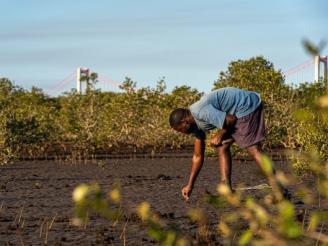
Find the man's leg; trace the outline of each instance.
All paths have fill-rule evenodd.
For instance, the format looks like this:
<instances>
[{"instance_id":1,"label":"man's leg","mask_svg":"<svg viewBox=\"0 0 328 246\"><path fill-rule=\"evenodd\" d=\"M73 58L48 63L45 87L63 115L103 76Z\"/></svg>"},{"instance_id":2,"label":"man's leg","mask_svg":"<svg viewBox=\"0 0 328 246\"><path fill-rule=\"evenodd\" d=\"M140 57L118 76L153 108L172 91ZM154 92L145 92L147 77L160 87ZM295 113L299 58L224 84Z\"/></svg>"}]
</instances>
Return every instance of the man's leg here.
<instances>
[{"instance_id":1,"label":"man's leg","mask_svg":"<svg viewBox=\"0 0 328 246\"><path fill-rule=\"evenodd\" d=\"M228 144L224 144L216 149L218 149L218 157L220 173L220 183L228 185L232 191L231 181L231 177L232 161L230 149L231 144L229 142Z\"/></svg>"},{"instance_id":2,"label":"man's leg","mask_svg":"<svg viewBox=\"0 0 328 246\"><path fill-rule=\"evenodd\" d=\"M260 143L252 146L247 148L247 149L249 153L255 161L256 163L260 168L262 172L263 173L265 174L261 161L261 155L263 154ZM291 195L287 188L284 187L281 183L276 180L277 183L285 199L291 199ZM275 177L275 171L274 167L272 167L273 174Z\"/></svg>"},{"instance_id":3,"label":"man's leg","mask_svg":"<svg viewBox=\"0 0 328 246\"><path fill-rule=\"evenodd\" d=\"M262 149L260 144L258 144L260 143L256 144L247 148L248 151L251 156L255 161L256 163L259 167L263 173L265 173L261 162L262 154L263 154Z\"/></svg>"}]
</instances>

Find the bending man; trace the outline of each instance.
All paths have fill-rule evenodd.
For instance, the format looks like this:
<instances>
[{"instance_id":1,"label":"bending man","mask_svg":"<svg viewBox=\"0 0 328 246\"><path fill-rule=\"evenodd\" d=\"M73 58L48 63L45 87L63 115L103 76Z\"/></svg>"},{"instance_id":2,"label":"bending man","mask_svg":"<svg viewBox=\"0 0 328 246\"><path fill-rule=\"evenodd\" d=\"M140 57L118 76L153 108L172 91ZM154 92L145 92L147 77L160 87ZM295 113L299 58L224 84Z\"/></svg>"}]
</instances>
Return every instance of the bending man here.
<instances>
[{"instance_id":1,"label":"bending man","mask_svg":"<svg viewBox=\"0 0 328 246\"><path fill-rule=\"evenodd\" d=\"M217 128L219 130L210 141L211 145L217 147L219 156L220 180L231 188L231 171L232 161L230 147L234 141L242 148L246 148L259 167L262 169L261 162L261 150L260 143L265 139L265 130L262 101L259 94L255 92L229 87L216 90L204 96L198 101L191 105L188 109L178 108L171 112L169 120L171 128L177 131L186 134L193 134L195 138L191 172L188 183L182 190L182 194L187 200L192 192L193 187L204 161L205 144L206 132Z\"/></svg>"}]
</instances>

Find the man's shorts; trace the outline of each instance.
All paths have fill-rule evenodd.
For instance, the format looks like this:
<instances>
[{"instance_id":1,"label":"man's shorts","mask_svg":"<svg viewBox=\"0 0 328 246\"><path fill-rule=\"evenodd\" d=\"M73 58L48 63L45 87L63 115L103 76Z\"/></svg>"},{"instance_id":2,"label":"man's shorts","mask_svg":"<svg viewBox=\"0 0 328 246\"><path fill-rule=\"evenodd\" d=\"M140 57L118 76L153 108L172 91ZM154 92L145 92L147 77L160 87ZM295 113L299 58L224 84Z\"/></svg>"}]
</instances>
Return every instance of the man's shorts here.
<instances>
[{"instance_id":1,"label":"man's shorts","mask_svg":"<svg viewBox=\"0 0 328 246\"><path fill-rule=\"evenodd\" d=\"M264 140L265 136L265 127L263 111L263 105L261 104L255 111L250 114L240 118L236 121L234 133L232 135L233 138L238 145L242 148L246 148L256 144Z\"/></svg>"}]
</instances>

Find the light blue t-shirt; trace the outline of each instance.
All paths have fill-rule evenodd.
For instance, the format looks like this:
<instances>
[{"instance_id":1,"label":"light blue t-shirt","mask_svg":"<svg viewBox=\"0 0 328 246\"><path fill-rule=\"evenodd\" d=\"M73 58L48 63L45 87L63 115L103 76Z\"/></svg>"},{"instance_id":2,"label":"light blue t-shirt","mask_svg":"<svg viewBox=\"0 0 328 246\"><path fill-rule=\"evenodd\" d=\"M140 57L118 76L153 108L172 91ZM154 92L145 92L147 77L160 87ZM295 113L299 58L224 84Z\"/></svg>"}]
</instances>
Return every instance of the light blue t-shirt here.
<instances>
[{"instance_id":1,"label":"light blue t-shirt","mask_svg":"<svg viewBox=\"0 0 328 246\"><path fill-rule=\"evenodd\" d=\"M190 106L189 109L195 120L198 127L200 131L206 132L215 128L219 128L222 129L223 127L226 115L227 114L233 115L239 118L243 117L255 111L261 103L261 99L259 94L255 92L240 89L231 87L227 87L225 88L218 89L208 94L204 95L201 99Z\"/></svg>"}]
</instances>

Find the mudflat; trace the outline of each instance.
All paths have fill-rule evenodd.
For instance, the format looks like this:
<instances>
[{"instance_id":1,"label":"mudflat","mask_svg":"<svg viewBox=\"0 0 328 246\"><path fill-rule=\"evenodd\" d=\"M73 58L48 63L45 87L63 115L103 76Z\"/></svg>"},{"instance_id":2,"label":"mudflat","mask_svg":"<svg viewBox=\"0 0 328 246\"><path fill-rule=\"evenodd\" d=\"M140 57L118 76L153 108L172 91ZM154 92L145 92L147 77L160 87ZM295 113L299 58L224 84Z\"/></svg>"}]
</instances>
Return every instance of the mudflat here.
<instances>
[{"instance_id":1,"label":"mudflat","mask_svg":"<svg viewBox=\"0 0 328 246\"><path fill-rule=\"evenodd\" d=\"M135 207L143 201L149 202L153 211L168 223L175 223L182 231L196 238L197 230L197 225L190 221L187 215L188 208L202 207L207 211L209 218L209 226L215 230L220 213L231 210L231 208L215 209L203 201L204 195L209 193L216 194L216 188L219 178L217 159L207 159L205 162L190 200L186 203L182 198L180 190L187 183L191 166L191 156L187 158L176 158L114 159L72 164L60 161L36 161L18 162L14 164L0 167L0 245L127 245L157 245L147 235L147 230L141 224L137 216L130 216L126 222L113 223L91 213L88 223L81 227L73 226L71 222L74 212L72 198L72 190L81 183L98 183L104 191L110 191L115 183L120 182L123 199L122 203L126 213L135 214ZM233 187L240 185L244 187L253 186L266 183L266 179L253 161L233 161ZM261 190L246 190L245 192L255 198L261 199ZM287 163L283 161L276 161L276 168L287 172ZM218 235L213 235L213 245L221 245L222 241ZM306 182L315 182L310 179Z\"/></svg>"}]
</instances>

